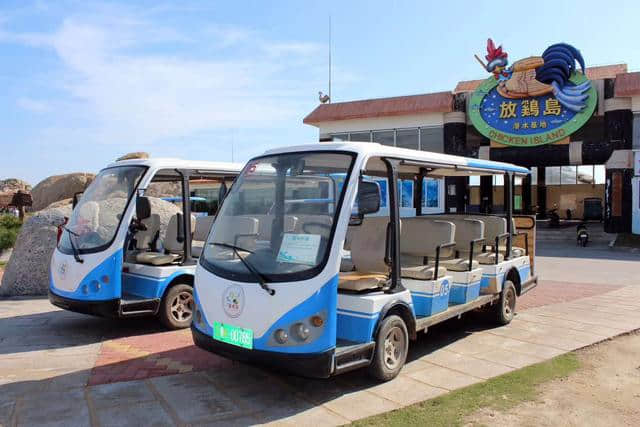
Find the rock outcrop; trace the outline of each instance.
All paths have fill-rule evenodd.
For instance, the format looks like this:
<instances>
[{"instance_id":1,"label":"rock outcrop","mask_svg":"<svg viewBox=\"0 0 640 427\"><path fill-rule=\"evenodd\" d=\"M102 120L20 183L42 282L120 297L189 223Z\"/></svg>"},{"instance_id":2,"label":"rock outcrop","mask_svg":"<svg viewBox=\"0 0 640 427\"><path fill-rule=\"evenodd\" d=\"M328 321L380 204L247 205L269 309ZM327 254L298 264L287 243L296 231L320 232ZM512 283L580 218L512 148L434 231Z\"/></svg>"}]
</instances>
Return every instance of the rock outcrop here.
<instances>
[{"instance_id":1,"label":"rock outcrop","mask_svg":"<svg viewBox=\"0 0 640 427\"><path fill-rule=\"evenodd\" d=\"M72 174L59 175L48 177L36 185L32 191L33 203L32 210L37 211L45 208L55 202L65 199L74 197L74 193L83 192L96 176L90 173L70 173Z\"/></svg>"},{"instance_id":2,"label":"rock outcrop","mask_svg":"<svg viewBox=\"0 0 640 427\"><path fill-rule=\"evenodd\" d=\"M4 273L0 287L0 296L39 295L46 295L49 284L49 276L50 260L57 243L57 225L63 222L65 217L71 217L71 199L65 204L57 202L45 209L38 211L25 222L19 234L14 248ZM181 211L178 207L171 203L155 198L150 198L152 213L160 215L160 238L164 239L168 223L171 217ZM119 211L124 201L116 198L99 203L98 233L106 228L117 226L117 219L108 212L114 209Z\"/></svg>"},{"instance_id":3,"label":"rock outcrop","mask_svg":"<svg viewBox=\"0 0 640 427\"><path fill-rule=\"evenodd\" d=\"M116 161L130 160L133 159L148 159L150 155L146 152L131 152L133 153L128 153L116 159Z\"/></svg>"},{"instance_id":4,"label":"rock outcrop","mask_svg":"<svg viewBox=\"0 0 640 427\"><path fill-rule=\"evenodd\" d=\"M18 191L27 192L31 192L32 188L28 183L19 179L13 178L7 178L9 179L0 180L0 193L14 193Z\"/></svg>"},{"instance_id":5,"label":"rock outcrop","mask_svg":"<svg viewBox=\"0 0 640 427\"><path fill-rule=\"evenodd\" d=\"M34 214L24 223L17 238L16 243L8 263L5 268L0 287L0 296L35 295L45 295L48 288L48 283L50 259L57 242L57 225L63 222L65 217L71 216L71 207L66 207L43 210Z\"/></svg>"}]
</instances>

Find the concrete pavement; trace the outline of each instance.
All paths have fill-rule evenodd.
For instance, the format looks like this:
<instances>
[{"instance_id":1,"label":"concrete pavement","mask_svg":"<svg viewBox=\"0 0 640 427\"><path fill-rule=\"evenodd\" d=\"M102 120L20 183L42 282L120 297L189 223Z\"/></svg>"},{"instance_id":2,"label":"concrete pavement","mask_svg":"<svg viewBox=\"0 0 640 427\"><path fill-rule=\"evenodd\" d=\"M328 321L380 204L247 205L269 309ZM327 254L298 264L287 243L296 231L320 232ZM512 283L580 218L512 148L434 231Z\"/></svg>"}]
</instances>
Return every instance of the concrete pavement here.
<instances>
[{"instance_id":1,"label":"concrete pavement","mask_svg":"<svg viewBox=\"0 0 640 427\"><path fill-rule=\"evenodd\" d=\"M0 302L0 425L178 425L195 424L218 425L244 425L262 423L309 425L337 425L418 402L608 338L640 327L640 287L632 286L571 301L532 308L522 312L506 327L494 328L474 317L444 325L421 337L410 349L410 359L399 377L389 383L375 384L361 371L326 380L311 380L284 375L233 362L200 371L86 387L99 352L101 335L114 336L113 323L56 310L44 300L16 300Z\"/></svg>"}]
</instances>

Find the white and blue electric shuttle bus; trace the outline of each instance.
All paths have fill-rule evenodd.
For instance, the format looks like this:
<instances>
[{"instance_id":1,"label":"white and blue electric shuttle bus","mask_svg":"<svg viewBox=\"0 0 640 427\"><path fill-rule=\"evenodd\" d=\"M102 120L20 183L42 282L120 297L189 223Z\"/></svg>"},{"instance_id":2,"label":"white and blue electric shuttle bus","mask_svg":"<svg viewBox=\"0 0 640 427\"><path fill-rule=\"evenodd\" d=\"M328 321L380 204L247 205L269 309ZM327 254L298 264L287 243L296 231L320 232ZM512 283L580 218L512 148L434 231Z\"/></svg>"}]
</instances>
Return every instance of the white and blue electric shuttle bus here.
<instances>
[{"instance_id":1,"label":"white and blue electric shuttle bus","mask_svg":"<svg viewBox=\"0 0 640 427\"><path fill-rule=\"evenodd\" d=\"M231 358L275 366L303 376L326 377L368 365L371 374L382 381L394 378L405 363L409 342L432 325L486 305L501 325L512 321L517 297L537 285L537 277L532 275L529 248L515 248L511 240L516 238L511 203L507 203L505 216L484 216L477 214L423 215L423 181L453 176L504 175L508 200L512 200L514 177L529 174L527 169L509 164L385 146L374 143L334 142L275 149L249 161L227 194L211 230L196 269L194 296L196 309L191 327L195 343L200 347ZM417 200L415 215L400 217L399 180L414 180ZM386 179L389 203L385 214L381 210L381 180Z\"/></svg>"},{"instance_id":2,"label":"white and blue electric shuttle bus","mask_svg":"<svg viewBox=\"0 0 640 427\"><path fill-rule=\"evenodd\" d=\"M197 259L200 255L221 199L241 169L241 165L226 163L157 158L116 161L101 170L75 204L71 217L59 227L58 244L51 258L49 297L52 304L71 311L100 316L124 318L157 315L166 327L174 329L190 326L193 309L192 288ZM160 200L169 198L174 204Z\"/></svg>"}]
</instances>

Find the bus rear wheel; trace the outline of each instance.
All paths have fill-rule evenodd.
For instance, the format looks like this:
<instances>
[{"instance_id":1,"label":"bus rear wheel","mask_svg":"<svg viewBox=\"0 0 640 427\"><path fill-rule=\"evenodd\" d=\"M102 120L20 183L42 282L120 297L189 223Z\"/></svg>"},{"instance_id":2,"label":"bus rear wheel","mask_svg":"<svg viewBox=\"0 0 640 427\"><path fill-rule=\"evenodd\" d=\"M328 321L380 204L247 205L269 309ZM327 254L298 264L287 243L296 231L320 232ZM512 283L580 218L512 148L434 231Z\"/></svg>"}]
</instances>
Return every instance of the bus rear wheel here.
<instances>
[{"instance_id":1,"label":"bus rear wheel","mask_svg":"<svg viewBox=\"0 0 640 427\"><path fill-rule=\"evenodd\" d=\"M402 318L396 315L392 315L387 317L383 320L378 332L376 339L376 346L374 352L373 359L369 367L369 373L375 378L382 381L390 381L398 375L405 363L408 351L409 338L407 328Z\"/></svg>"},{"instance_id":2,"label":"bus rear wheel","mask_svg":"<svg viewBox=\"0 0 640 427\"><path fill-rule=\"evenodd\" d=\"M193 316L194 303L193 294L193 289L190 285L184 284L176 284L170 288L162 299L159 314L160 319L164 326L173 330L189 327Z\"/></svg>"},{"instance_id":3,"label":"bus rear wheel","mask_svg":"<svg viewBox=\"0 0 640 427\"><path fill-rule=\"evenodd\" d=\"M496 320L499 325L505 325L509 324L515 315L516 301L516 290L512 281L508 280L504 283L503 289L501 293L499 302L495 306L495 312Z\"/></svg>"}]
</instances>

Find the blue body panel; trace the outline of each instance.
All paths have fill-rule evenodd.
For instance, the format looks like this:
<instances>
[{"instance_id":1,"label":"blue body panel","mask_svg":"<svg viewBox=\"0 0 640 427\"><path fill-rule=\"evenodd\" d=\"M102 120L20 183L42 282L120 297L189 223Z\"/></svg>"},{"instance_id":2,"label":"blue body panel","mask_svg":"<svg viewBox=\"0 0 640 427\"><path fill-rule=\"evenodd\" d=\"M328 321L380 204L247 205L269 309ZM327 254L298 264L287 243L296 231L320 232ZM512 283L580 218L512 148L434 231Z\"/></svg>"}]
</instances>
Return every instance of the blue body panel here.
<instances>
[{"instance_id":1,"label":"blue body panel","mask_svg":"<svg viewBox=\"0 0 640 427\"><path fill-rule=\"evenodd\" d=\"M360 343L366 343L373 341L373 333L381 313L367 313L341 309L338 309L337 316L337 338Z\"/></svg>"},{"instance_id":2,"label":"blue body panel","mask_svg":"<svg viewBox=\"0 0 640 427\"><path fill-rule=\"evenodd\" d=\"M451 304L464 304L473 301L479 297L480 291L481 280L468 284L464 283L458 283L454 282L451 287L449 300Z\"/></svg>"},{"instance_id":3,"label":"blue body panel","mask_svg":"<svg viewBox=\"0 0 640 427\"><path fill-rule=\"evenodd\" d=\"M285 353L320 353L335 348L336 342L336 316L337 298L338 276L336 275L324 285L315 293L279 318L260 338L253 338L253 349L258 350ZM288 330L290 326L298 321L307 319L312 316L322 312L326 313L323 333L313 341L307 344L286 346L268 345L275 330L280 328ZM203 323L194 322L194 327L209 337L213 337L213 328L209 319L203 318ZM203 314L196 288L194 292L194 300L199 311Z\"/></svg>"},{"instance_id":4,"label":"blue body panel","mask_svg":"<svg viewBox=\"0 0 640 427\"><path fill-rule=\"evenodd\" d=\"M440 292L436 293L419 292L411 290L411 293L415 315L420 317L433 315L445 311L448 307L450 292L449 280L444 280L441 285Z\"/></svg>"},{"instance_id":5,"label":"blue body panel","mask_svg":"<svg viewBox=\"0 0 640 427\"><path fill-rule=\"evenodd\" d=\"M106 259L86 275L80 282L77 288L73 292L65 291L56 287L52 277L50 274L50 290L57 295L67 298L84 301L103 301L121 298L121 293L122 279L121 275L123 260L123 251L120 249L111 256ZM102 280L106 277L108 277L107 281Z\"/></svg>"}]
</instances>

